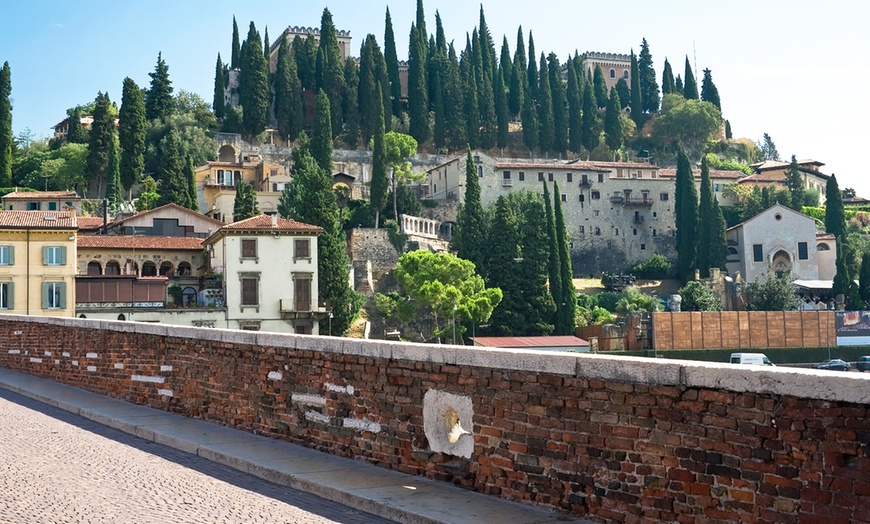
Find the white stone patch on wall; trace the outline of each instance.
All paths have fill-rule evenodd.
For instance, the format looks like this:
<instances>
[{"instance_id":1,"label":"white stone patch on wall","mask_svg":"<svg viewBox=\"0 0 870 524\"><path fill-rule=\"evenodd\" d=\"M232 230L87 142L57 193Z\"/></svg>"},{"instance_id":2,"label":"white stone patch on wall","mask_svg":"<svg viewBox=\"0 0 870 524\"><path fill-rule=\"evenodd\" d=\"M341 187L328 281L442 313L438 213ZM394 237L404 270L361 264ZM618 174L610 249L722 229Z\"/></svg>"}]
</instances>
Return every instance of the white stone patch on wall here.
<instances>
[{"instance_id":1,"label":"white stone patch on wall","mask_svg":"<svg viewBox=\"0 0 870 524\"><path fill-rule=\"evenodd\" d=\"M77 360L73 360L72 363L72 365L77 367L78 365L79 367L79 361Z\"/></svg>"},{"instance_id":2,"label":"white stone patch on wall","mask_svg":"<svg viewBox=\"0 0 870 524\"><path fill-rule=\"evenodd\" d=\"M69 352L62 352L62 356L65 357L69 357L71 356Z\"/></svg>"},{"instance_id":3,"label":"white stone patch on wall","mask_svg":"<svg viewBox=\"0 0 870 524\"><path fill-rule=\"evenodd\" d=\"M169 372L173 371L173 367L170 365L161 365L160 370L162 372Z\"/></svg>"},{"instance_id":4,"label":"white stone patch on wall","mask_svg":"<svg viewBox=\"0 0 870 524\"><path fill-rule=\"evenodd\" d=\"M52 353L49 351L45 351L44 354L44 356L48 357L52 356Z\"/></svg>"},{"instance_id":5,"label":"white stone patch on wall","mask_svg":"<svg viewBox=\"0 0 870 524\"><path fill-rule=\"evenodd\" d=\"M122 363L114 363L113 365L114 369L124 369L124 364Z\"/></svg>"},{"instance_id":6,"label":"white stone patch on wall","mask_svg":"<svg viewBox=\"0 0 870 524\"><path fill-rule=\"evenodd\" d=\"M173 391L168 389L158 389L158 394L165 396L172 397L173 395Z\"/></svg>"},{"instance_id":7,"label":"white stone patch on wall","mask_svg":"<svg viewBox=\"0 0 870 524\"><path fill-rule=\"evenodd\" d=\"M470 458L473 451L473 436L469 430L473 428L473 410L471 398L467 396L458 395L438 390L430 390L425 393L423 401L423 413L424 431L432 451L466 458Z\"/></svg>"},{"instance_id":8,"label":"white stone patch on wall","mask_svg":"<svg viewBox=\"0 0 870 524\"><path fill-rule=\"evenodd\" d=\"M87 366L87 371L90 372L95 372L97 371L97 367L95 366Z\"/></svg>"},{"instance_id":9,"label":"white stone patch on wall","mask_svg":"<svg viewBox=\"0 0 870 524\"><path fill-rule=\"evenodd\" d=\"M153 383L164 383L166 377L156 376L132 375L131 380L135 381Z\"/></svg>"},{"instance_id":10,"label":"white stone patch on wall","mask_svg":"<svg viewBox=\"0 0 870 524\"><path fill-rule=\"evenodd\" d=\"M282 380L284 374L280 371L272 371L268 373L268 379L277 381L278 380Z\"/></svg>"},{"instance_id":11,"label":"white stone patch on wall","mask_svg":"<svg viewBox=\"0 0 870 524\"><path fill-rule=\"evenodd\" d=\"M381 430L381 424L361 419L347 418L343 418L343 426L348 428L361 430L362 431L367 431L375 433L379 433Z\"/></svg>"},{"instance_id":12,"label":"white stone patch on wall","mask_svg":"<svg viewBox=\"0 0 870 524\"><path fill-rule=\"evenodd\" d=\"M326 424L329 424L331 420L331 417L314 411L307 411L305 414L305 418L310 421Z\"/></svg>"},{"instance_id":13,"label":"white stone patch on wall","mask_svg":"<svg viewBox=\"0 0 870 524\"><path fill-rule=\"evenodd\" d=\"M32 363L42 363L42 358L32 357L28 360Z\"/></svg>"},{"instance_id":14,"label":"white stone patch on wall","mask_svg":"<svg viewBox=\"0 0 870 524\"><path fill-rule=\"evenodd\" d=\"M351 385L344 386L331 383L325 383L326 390L332 392L343 393L353 395L355 390L353 386Z\"/></svg>"},{"instance_id":15,"label":"white stone patch on wall","mask_svg":"<svg viewBox=\"0 0 870 524\"><path fill-rule=\"evenodd\" d=\"M10 350L9 349L8 354L20 354L21 352L21 350Z\"/></svg>"},{"instance_id":16,"label":"white stone patch on wall","mask_svg":"<svg viewBox=\"0 0 870 524\"><path fill-rule=\"evenodd\" d=\"M99 355L97 353L93 352L89 352L87 353L86 354L86 358L89 359L95 359L99 358Z\"/></svg>"},{"instance_id":17,"label":"white stone patch on wall","mask_svg":"<svg viewBox=\"0 0 870 524\"><path fill-rule=\"evenodd\" d=\"M60 360L59 359L55 359L54 361L55 365L59 365L60 364Z\"/></svg>"},{"instance_id":18,"label":"white stone patch on wall","mask_svg":"<svg viewBox=\"0 0 870 524\"><path fill-rule=\"evenodd\" d=\"M293 393L291 396L291 401L298 404L314 406L318 406L322 407L326 405L326 397L318 395L306 394Z\"/></svg>"}]
</instances>

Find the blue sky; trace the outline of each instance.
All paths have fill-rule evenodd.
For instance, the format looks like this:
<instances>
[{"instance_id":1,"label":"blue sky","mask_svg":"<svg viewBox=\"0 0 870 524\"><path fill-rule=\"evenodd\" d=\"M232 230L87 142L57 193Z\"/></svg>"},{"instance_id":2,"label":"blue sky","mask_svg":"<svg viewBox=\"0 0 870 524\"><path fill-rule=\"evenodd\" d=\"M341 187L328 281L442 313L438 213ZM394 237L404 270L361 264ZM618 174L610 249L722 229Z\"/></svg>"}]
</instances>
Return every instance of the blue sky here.
<instances>
[{"instance_id":1,"label":"blue sky","mask_svg":"<svg viewBox=\"0 0 870 524\"><path fill-rule=\"evenodd\" d=\"M485 2L486 19L498 50L505 34L513 54L518 26L533 31L537 52L556 52L562 60L576 50L627 53L647 38L659 80L666 56L678 74L688 54L700 85L700 70L710 68L721 97L724 116L730 120L735 137L758 139L767 131L785 160L792 154L825 162L824 173L836 173L840 187L853 187L870 199L870 178L863 174L861 152L868 147L861 130L870 120L870 107L865 100L870 78L865 62L868 49L864 23L870 10L863 2L840 0L820 2L782 0L715 2L629 0L614 5L601 2L553 0L517 1ZM243 39L252 20L262 34L267 26L272 40L289 25L318 27L324 6L331 10L336 28L350 30L356 55L365 34L374 33L383 45L385 2L211 1L94 1L30 0L5 3L0 21L0 62L9 61L12 73L13 127L16 134L28 127L36 136L47 136L69 107L93 100L98 91L105 91L119 104L123 78L130 76L141 86L147 86L159 51L167 62L174 88L192 91L211 102L216 55L228 60L234 14ZM440 12L448 39L464 47L465 37L478 23L479 4L457 0L424 0L428 30L434 33L436 9ZM407 57L408 32L415 15L415 2L407 0L390 4L400 60Z\"/></svg>"}]
</instances>

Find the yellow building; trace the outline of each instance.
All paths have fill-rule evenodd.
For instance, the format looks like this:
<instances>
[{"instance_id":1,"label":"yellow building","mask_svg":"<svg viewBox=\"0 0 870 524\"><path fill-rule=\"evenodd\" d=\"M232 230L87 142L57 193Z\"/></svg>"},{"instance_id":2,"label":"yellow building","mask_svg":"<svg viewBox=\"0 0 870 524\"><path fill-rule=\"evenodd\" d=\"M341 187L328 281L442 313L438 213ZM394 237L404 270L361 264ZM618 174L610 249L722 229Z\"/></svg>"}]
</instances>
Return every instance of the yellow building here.
<instances>
[{"instance_id":1,"label":"yellow building","mask_svg":"<svg viewBox=\"0 0 870 524\"><path fill-rule=\"evenodd\" d=\"M73 211L1 211L0 216L0 312L4 313L43 316L73 316L75 305L75 278L77 254L76 247L76 217Z\"/></svg>"},{"instance_id":2,"label":"yellow building","mask_svg":"<svg viewBox=\"0 0 870 524\"><path fill-rule=\"evenodd\" d=\"M254 188L260 211L267 214L277 213L277 205L285 185L289 183L290 179L282 165L267 162L262 160L258 153L243 152L236 159L236 151L230 146L223 146L220 152L220 160L197 167L195 173L199 211L211 218L228 223L233 221L233 210L237 185L248 184Z\"/></svg>"}]
</instances>

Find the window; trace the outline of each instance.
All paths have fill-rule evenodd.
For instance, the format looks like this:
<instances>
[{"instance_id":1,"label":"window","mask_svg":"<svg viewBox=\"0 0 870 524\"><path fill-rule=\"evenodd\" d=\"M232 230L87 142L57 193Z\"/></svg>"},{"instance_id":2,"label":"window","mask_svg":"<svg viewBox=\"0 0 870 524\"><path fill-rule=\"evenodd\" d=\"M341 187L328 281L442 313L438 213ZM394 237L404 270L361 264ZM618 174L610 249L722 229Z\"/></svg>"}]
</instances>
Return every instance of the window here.
<instances>
[{"instance_id":1,"label":"window","mask_svg":"<svg viewBox=\"0 0 870 524\"><path fill-rule=\"evenodd\" d=\"M657 212L654 211L652 214L653 219L654 218L657 218Z\"/></svg>"},{"instance_id":2,"label":"window","mask_svg":"<svg viewBox=\"0 0 870 524\"><path fill-rule=\"evenodd\" d=\"M593 213L594 216L599 216L599 210L594 210Z\"/></svg>"},{"instance_id":3,"label":"window","mask_svg":"<svg viewBox=\"0 0 870 524\"><path fill-rule=\"evenodd\" d=\"M257 239L241 239L241 258L257 258Z\"/></svg>"},{"instance_id":4,"label":"window","mask_svg":"<svg viewBox=\"0 0 870 524\"><path fill-rule=\"evenodd\" d=\"M310 239L296 239L294 242L294 258L301 259L311 259L310 246Z\"/></svg>"},{"instance_id":5,"label":"window","mask_svg":"<svg viewBox=\"0 0 870 524\"><path fill-rule=\"evenodd\" d=\"M798 260L808 260L808 244L805 242L798 242Z\"/></svg>"},{"instance_id":6,"label":"window","mask_svg":"<svg viewBox=\"0 0 870 524\"><path fill-rule=\"evenodd\" d=\"M6 246L0 246L0 265L14 265L14 246L4 245Z\"/></svg>"},{"instance_id":7,"label":"window","mask_svg":"<svg viewBox=\"0 0 870 524\"><path fill-rule=\"evenodd\" d=\"M29 202L28 205L28 210L40 210L40 203L38 202Z\"/></svg>"},{"instance_id":8,"label":"window","mask_svg":"<svg viewBox=\"0 0 870 524\"><path fill-rule=\"evenodd\" d=\"M601 231L599 227L595 227L595 233L593 233L597 236L599 236L601 235Z\"/></svg>"},{"instance_id":9,"label":"window","mask_svg":"<svg viewBox=\"0 0 870 524\"><path fill-rule=\"evenodd\" d=\"M293 275L294 291L294 303L296 311L311 311L311 286L312 280L311 275L305 274L307 275Z\"/></svg>"},{"instance_id":10,"label":"window","mask_svg":"<svg viewBox=\"0 0 870 524\"><path fill-rule=\"evenodd\" d=\"M216 181L217 185L223 185L224 183L224 170L217 170L216 175Z\"/></svg>"},{"instance_id":11,"label":"window","mask_svg":"<svg viewBox=\"0 0 870 524\"><path fill-rule=\"evenodd\" d=\"M4 310L9 309L14 309L13 290L13 282L0 282L0 309Z\"/></svg>"},{"instance_id":12,"label":"window","mask_svg":"<svg viewBox=\"0 0 870 524\"><path fill-rule=\"evenodd\" d=\"M119 264L117 260L111 260L106 263L106 275L121 275L121 264Z\"/></svg>"},{"instance_id":13,"label":"window","mask_svg":"<svg viewBox=\"0 0 870 524\"><path fill-rule=\"evenodd\" d=\"M604 175L603 173L599 173L598 176L598 182L600 183L604 181Z\"/></svg>"},{"instance_id":14,"label":"window","mask_svg":"<svg viewBox=\"0 0 870 524\"><path fill-rule=\"evenodd\" d=\"M763 249L761 244L753 244L753 262L763 262Z\"/></svg>"},{"instance_id":15,"label":"window","mask_svg":"<svg viewBox=\"0 0 870 524\"><path fill-rule=\"evenodd\" d=\"M241 171L236 170L238 171L234 171L234 179L229 181L227 185L240 185L242 182L242 176Z\"/></svg>"},{"instance_id":16,"label":"window","mask_svg":"<svg viewBox=\"0 0 870 524\"><path fill-rule=\"evenodd\" d=\"M479 178L482 178L483 176L483 168L482 166L478 166L477 169L477 173Z\"/></svg>"},{"instance_id":17,"label":"window","mask_svg":"<svg viewBox=\"0 0 870 524\"><path fill-rule=\"evenodd\" d=\"M581 194L579 196L579 202L584 202L585 200L585 195Z\"/></svg>"},{"instance_id":18,"label":"window","mask_svg":"<svg viewBox=\"0 0 870 524\"><path fill-rule=\"evenodd\" d=\"M504 171L503 174L503 179L506 180L510 180L511 178L511 172L509 171Z\"/></svg>"},{"instance_id":19,"label":"window","mask_svg":"<svg viewBox=\"0 0 870 524\"><path fill-rule=\"evenodd\" d=\"M619 229L617 228L615 228L615 236L619 236Z\"/></svg>"},{"instance_id":20,"label":"window","mask_svg":"<svg viewBox=\"0 0 870 524\"><path fill-rule=\"evenodd\" d=\"M610 68L610 77L611 79L615 79L616 78L616 74L615 69Z\"/></svg>"},{"instance_id":21,"label":"window","mask_svg":"<svg viewBox=\"0 0 870 524\"><path fill-rule=\"evenodd\" d=\"M623 73L623 77L627 82L629 79L629 74L628 70L625 70Z\"/></svg>"},{"instance_id":22,"label":"window","mask_svg":"<svg viewBox=\"0 0 870 524\"><path fill-rule=\"evenodd\" d=\"M585 227L584 225L580 225L579 228L579 233L581 234L585 234Z\"/></svg>"},{"instance_id":23,"label":"window","mask_svg":"<svg viewBox=\"0 0 870 524\"><path fill-rule=\"evenodd\" d=\"M573 174L569 172L569 173L566 174L566 180L569 184L570 183L573 181Z\"/></svg>"},{"instance_id":24,"label":"window","mask_svg":"<svg viewBox=\"0 0 870 524\"><path fill-rule=\"evenodd\" d=\"M159 268L159 276L170 276L173 270L173 266L172 262L168 261L163 261Z\"/></svg>"},{"instance_id":25,"label":"window","mask_svg":"<svg viewBox=\"0 0 870 524\"><path fill-rule=\"evenodd\" d=\"M65 282L43 282L42 287L42 305L43 309L65 309Z\"/></svg>"},{"instance_id":26,"label":"window","mask_svg":"<svg viewBox=\"0 0 870 524\"><path fill-rule=\"evenodd\" d=\"M669 194L665 192L661 193L660 194L660 200L663 201L668 201L669 199Z\"/></svg>"},{"instance_id":27,"label":"window","mask_svg":"<svg viewBox=\"0 0 870 524\"><path fill-rule=\"evenodd\" d=\"M259 278L255 277L248 277L250 276L240 278L241 286L241 300L240 304L242 307L251 306L258 306L258 286Z\"/></svg>"},{"instance_id":28,"label":"window","mask_svg":"<svg viewBox=\"0 0 870 524\"><path fill-rule=\"evenodd\" d=\"M153 261L147 261L143 263L141 277L152 277L157 276L157 267Z\"/></svg>"},{"instance_id":29,"label":"window","mask_svg":"<svg viewBox=\"0 0 870 524\"><path fill-rule=\"evenodd\" d=\"M643 251L645 251L646 247L645 248L645 244L642 243L640 246L640 249Z\"/></svg>"},{"instance_id":30,"label":"window","mask_svg":"<svg viewBox=\"0 0 870 524\"><path fill-rule=\"evenodd\" d=\"M518 173L518 180L520 181L524 181L525 177L525 173L521 171L521 172Z\"/></svg>"},{"instance_id":31,"label":"window","mask_svg":"<svg viewBox=\"0 0 870 524\"><path fill-rule=\"evenodd\" d=\"M543 172L539 172L538 175L538 180L539 182L543 182L544 180L544 174Z\"/></svg>"},{"instance_id":32,"label":"window","mask_svg":"<svg viewBox=\"0 0 870 524\"><path fill-rule=\"evenodd\" d=\"M564 193L562 193L561 196L561 201L563 202L567 202L567 195Z\"/></svg>"},{"instance_id":33,"label":"window","mask_svg":"<svg viewBox=\"0 0 870 524\"><path fill-rule=\"evenodd\" d=\"M99 262L93 261L88 262L88 275L103 275L103 266L101 266Z\"/></svg>"},{"instance_id":34,"label":"window","mask_svg":"<svg viewBox=\"0 0 870 524\"><path fill-rule=\"evenodd\" d=\"M591 199L594 200L599 200L600 198L600 192L598 191L592 191L591 194Z\"/></svg>"},{"instance_id":35,"label":"window","mask_svg":"<svg viewBox=\"0 0 870 524\"><path fill-rule=\"evenodd\" d=\"M638 233L637 234L637 229L635 228L633 228L633 234L635 237Z\"/></svg>"},{"instance_id":36,"label":"window","mask_svg":"<svg viewBox=\"0 0 870 524\"><path fill-rule=\"evenodd\" d=\"M552 172L548 173L548 180L549 182L553 182L554 178L554 176Z\"/></svg>"},{"instance_id":37,"label":"window","mask_svg":"<svg viewBox=\"0 0 870 524\"><path fill-rule=\"evenodd\" d=\"M62 246L43 246L43 265L58 266L66 264L66 248Z\"/></svg>"},{"instance_id":38,"label":"window","mask_svg":"<svg viewBox=\"0 0 870 524\"><path fill-rule=\"evenodd\" d=\"M48 210L52 211L56 211L58 208L57 203L55 202L49 202L48 205Z\"/></svg>"}]
</instances>

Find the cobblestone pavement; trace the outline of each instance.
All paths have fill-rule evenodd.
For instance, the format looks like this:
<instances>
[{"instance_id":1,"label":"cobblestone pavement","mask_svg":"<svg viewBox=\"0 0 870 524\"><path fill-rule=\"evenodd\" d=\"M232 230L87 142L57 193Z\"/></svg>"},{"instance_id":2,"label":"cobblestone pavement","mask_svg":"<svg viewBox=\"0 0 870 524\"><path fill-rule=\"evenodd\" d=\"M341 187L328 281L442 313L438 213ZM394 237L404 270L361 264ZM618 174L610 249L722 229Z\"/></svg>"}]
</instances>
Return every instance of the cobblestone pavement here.
<instances>
[{"instance_id":1,"label":"cobblestone pavement","mask_svg":"<svg viewBox=\"0 0 870 524\"><path fill-rule=\"evenodd\" d=\"M222 465L121 432L81 417L5 390L0 390L0 523L127 523L131 524L220 523L386 523L390 521L305 493L271 483Z\"/></svg>"}]
</instances>

